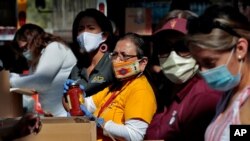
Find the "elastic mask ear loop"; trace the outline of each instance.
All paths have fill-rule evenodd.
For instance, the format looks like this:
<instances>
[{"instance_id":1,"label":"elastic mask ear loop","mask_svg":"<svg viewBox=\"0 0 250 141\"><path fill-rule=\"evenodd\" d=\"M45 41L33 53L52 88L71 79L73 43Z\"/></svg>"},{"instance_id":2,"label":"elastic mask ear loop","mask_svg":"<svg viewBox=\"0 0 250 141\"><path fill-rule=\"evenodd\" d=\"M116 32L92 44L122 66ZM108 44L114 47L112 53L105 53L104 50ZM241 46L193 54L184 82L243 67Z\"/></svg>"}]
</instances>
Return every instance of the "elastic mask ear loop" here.
<instances>
[{"instance_id":1,"label":"elastic mask ear loop","mask_svg":"<svg viewBox=\"0 0 250 141\"><path fill-rule=\"evenodd\" d=\"M232 56L235 49L236 48L233 48L229 57L226 64L227 66L229 62L230 61Z\"/></svg>"},{"instance_id":2,"label":"elastic mask ear loop","mask_svg":"<svg viewBox=\"0 0 250 141\"><path fill-rule=\"evenodd\" d=\"M242 67L243 62L241 58L240 59L240 68L239 66L238 74L240 74Z\"/></svg>"},{"instance_id":3,"label":"elastic mask ear loop","mask_svg":"<svg viewBox=\"0 0 250 141\"><path fill-rule=\"evenodd\" d=\"M229 57L226 64L228 65L229 61L230 61L232 56L235 49L236 48L233 48ZM240 61L240 66L238 71L238 75L239 74L242 68L242 59L240 58L239 57Z\"/></svg>"},{"instance_id":4,"label":"elastic mask ear loop","mask_svg":"<svg viewBox=\"0 0 250 141\"><path fill-rule=\"evenodd\" d=\"M141 72L137 75L137 78L141 76L143 73L143 71ZM137 60L140 66L140 61L146 57L142 57L141 59Z\"/></svg>"}]
</instances>

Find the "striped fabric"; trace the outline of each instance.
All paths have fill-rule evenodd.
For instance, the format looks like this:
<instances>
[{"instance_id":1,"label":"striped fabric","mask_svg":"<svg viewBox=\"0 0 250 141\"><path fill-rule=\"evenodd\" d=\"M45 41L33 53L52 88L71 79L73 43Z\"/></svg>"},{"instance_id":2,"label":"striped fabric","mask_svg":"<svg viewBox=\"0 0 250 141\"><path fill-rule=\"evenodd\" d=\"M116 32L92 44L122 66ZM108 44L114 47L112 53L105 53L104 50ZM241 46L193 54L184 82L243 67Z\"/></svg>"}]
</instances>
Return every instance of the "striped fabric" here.
<instances>
[{"instance_id":1,"label":"striped fabric","mask_svg":"<svg viewBox=\"0 0 250 141\"><path fill-rule=\"evenodd\" d=\"M240 108L248 98L250 94L250 87L249 87L243 91L243 92L239 94L235 101L231 104L231 106L226 109L223 113L219 114L219 115L208 127L205 134L205 141L228 141L230 140L230 136L229 125L234 124L241 124L240 120L240 116L239 112Z\"/></svg>"}]
</instances>

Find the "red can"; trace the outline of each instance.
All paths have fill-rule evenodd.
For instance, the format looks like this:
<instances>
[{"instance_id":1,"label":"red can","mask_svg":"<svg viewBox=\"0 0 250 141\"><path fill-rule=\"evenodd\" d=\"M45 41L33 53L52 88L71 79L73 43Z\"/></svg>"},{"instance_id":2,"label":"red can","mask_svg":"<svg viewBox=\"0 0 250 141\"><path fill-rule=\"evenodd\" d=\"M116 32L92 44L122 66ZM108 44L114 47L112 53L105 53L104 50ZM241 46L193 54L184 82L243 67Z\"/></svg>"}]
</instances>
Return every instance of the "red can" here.
<instances>
[{"instance_id":1,"label":"red can","mask_svg":"<svg viewBox=\"0 0 250 141\"><path fill-rule=\"evenodd\" d=\"M73 116L82 116L84 115L81 109L80 108L80 104L83 104L84 103L84 99L83 94L84 93L82 89L80 89L79 84L75 83L72 83L67 93L67 100L69 105L70 111L69 111L72 117Z\"/></svg>"}]
</instances>

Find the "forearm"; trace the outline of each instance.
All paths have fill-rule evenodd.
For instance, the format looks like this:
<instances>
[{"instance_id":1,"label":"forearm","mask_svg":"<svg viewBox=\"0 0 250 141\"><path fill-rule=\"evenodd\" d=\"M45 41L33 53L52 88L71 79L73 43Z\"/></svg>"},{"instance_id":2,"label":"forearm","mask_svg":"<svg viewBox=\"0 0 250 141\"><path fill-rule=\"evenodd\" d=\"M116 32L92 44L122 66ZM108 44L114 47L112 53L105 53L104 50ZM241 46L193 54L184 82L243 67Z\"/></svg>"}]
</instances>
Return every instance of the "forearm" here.
<instances>
[{"instance_id":1,"label":"forearm","mask_svg":"<svg viewBox=\"0 0 250 141\"><path fill-rule=\"evenodd\" d=\"M93 101L92 97L86 97L85 99L85 103L84 104L89 112L93 113L96 109L96 107Z\"/></svg>"},{"instance_id":2,"label":"forearm","mask_svg":"<svg viewBox=\"0 0 250 141\"><path fill-rule=\"evenodd\" d=\"M25 88L34 89L38 91L42 91L47 89L51 84L52 79L48 76L40 74L33 74L25 76L20 76L16 74L11 73L10 78L10 83L11 87L16 88Z\"/></svg>"},{"instance_id":3,"label":"forearm","mask_svg":"<svg viewBox=\"0 0 250 141\"><path fill-rule=\"evenodd\" d=\"M106 122L104 127L107 132L108 132L116 138L123 140L130 141L134 141L134 140L138 141L143 140L145 134L147 129L148 125L146 122L139 120L129 120L125 122L125 125L121 124L117 124L110 120L111 121ZM105 132L103 133L106 135L108 135Z\"/></svg>"}]
</instances>

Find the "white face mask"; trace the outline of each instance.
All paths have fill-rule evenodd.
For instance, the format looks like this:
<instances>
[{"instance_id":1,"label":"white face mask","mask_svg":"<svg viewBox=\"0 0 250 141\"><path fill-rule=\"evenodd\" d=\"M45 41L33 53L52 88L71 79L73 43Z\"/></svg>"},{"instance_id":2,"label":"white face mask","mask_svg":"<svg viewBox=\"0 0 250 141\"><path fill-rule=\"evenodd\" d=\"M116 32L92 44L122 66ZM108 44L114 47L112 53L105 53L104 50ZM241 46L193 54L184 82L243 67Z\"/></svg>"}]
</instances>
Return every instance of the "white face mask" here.
<instances>
[{"instance_id":1,"label":"white face mask","mask_svg":"<svg viewBox=\"0 0 250 141\"><path fill-rule=\"evenodd\" d=\"M28 49L27 51L23 52L23 56L29 61L33 60L32 59L32 54L30 50Z\"/></svg>"},{"instance_id":2,"label":"white face mask","mask_svg":"<svg viewBox=\"0 0 250 141\"><path fill-rule=\"evenodd\" d=\"M101 43L105 41L105 40L102 39L102 32L97 34L86 32L82 32L79 36L78 34L77 40L81 48L82 51L82 49L89 53L90 52L91 52L97 49Z\"/></svg>"},{"instance_id":3,"label":"white face mask","mask_svg":"<svg viewBox=\"0 0 250 141\"><path fill-rule=\"evenodd\" d=\"M185 58L180 56L175 53L175 51L172 51L166 60L166 58L160 58L159 61L160 61L160 65L164 74L168 79L174 83L179 84L183 83L190 79L197 71L198 70L198 66L193 58Z\"/></svg>"}]
</instances>

